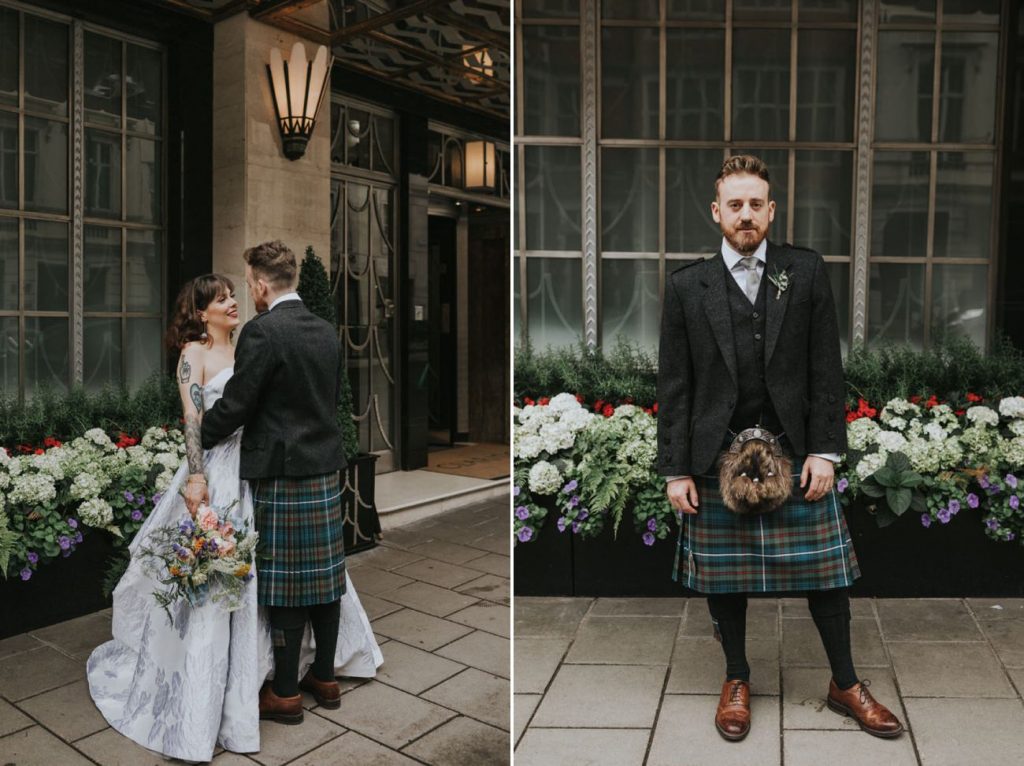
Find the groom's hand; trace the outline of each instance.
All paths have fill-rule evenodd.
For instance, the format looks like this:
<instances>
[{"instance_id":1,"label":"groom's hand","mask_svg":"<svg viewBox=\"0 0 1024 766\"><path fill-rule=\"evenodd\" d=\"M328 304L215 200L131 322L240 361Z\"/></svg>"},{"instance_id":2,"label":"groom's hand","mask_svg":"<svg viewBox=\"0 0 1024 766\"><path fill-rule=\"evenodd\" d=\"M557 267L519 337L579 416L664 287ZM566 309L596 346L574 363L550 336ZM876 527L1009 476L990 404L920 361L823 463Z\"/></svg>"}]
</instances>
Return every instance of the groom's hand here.
<instances>
[{"instance_id":1,"label":"groom's hand","mask_svg":"<svg viewBox=\"0 0 1024 766\"><path fill-rule=\"evenodd\" d=\"M809 486L804 498L811 503L824 497L832 489L834 478L834 464L828 459L812 455L808 455L805 460L801 474L801 488Z\"/></svg>"},{"instance_id":2,"label":"groom's hand","mask_svg":"<svg viewBox=\"0 0 1024 766\"><path fill-rule=\"evenodd\" d=\"M208 488L204 474L190 474L186 482L184 493L185 502L191 516L194 518L200 505L209 502Z\"/></svg>"}]
</instances>

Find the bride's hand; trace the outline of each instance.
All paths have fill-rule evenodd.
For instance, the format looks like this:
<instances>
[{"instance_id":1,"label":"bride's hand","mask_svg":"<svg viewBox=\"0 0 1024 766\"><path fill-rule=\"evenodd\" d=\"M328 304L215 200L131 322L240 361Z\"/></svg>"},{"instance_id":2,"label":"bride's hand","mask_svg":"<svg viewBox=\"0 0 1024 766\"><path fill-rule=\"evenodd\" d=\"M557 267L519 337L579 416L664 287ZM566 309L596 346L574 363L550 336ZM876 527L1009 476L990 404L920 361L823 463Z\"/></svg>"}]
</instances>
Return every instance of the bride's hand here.
<instances>
[{"instance_id":1,"label":"bride's hand","mask_svg":"<svg viewBox=\"0 0 1024 766\"><path fill-rule=\"evenodd\" d=\"M200 505L209 502L209 497L206 479L203 474L190 474L187 480L184 492L185 503L193 520Z\"/></svg>"}]
</instances>

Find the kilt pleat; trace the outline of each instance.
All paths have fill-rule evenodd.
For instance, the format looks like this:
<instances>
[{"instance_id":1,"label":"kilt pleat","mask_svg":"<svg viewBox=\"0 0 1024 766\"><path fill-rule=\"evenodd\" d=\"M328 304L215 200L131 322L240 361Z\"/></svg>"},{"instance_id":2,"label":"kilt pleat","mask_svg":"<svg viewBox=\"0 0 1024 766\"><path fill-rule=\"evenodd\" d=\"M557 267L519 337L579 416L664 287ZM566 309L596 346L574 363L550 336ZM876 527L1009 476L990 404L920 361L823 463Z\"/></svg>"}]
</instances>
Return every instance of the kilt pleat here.
<instances>
[{"instance_id":1,"label":"kilt pleat","mask_svg":"<svg viewBox=\"0 0 1024 766\"><path fill-rule=\"evenodd\" d=\"M792 476L793 492L789 500L776 511L759 515L741 515L730 512L722 500L717 476L695 476L700 503L697 514L684 514L681 523L672 578L700 593L767 592L822 590L848 586L860 575L860 569L837 494L834 489L818 501L808 502L802 497L806 490L800 488L800 466Z\"/></svg>"},{"instance_id":2,"label":"kilt pleat","mask_svg":"<svg viewBox=\"0 0 1024 766\"><path fill-rule=\"evenodd\" d=\"M341 500L341 490L337 472L313 477L260 479L252 482L255 527L260 537L256 552L256 562L259 604L269 606L304 606L335 601L345 593L346 579Z\"/></svg>"}]
</instances>

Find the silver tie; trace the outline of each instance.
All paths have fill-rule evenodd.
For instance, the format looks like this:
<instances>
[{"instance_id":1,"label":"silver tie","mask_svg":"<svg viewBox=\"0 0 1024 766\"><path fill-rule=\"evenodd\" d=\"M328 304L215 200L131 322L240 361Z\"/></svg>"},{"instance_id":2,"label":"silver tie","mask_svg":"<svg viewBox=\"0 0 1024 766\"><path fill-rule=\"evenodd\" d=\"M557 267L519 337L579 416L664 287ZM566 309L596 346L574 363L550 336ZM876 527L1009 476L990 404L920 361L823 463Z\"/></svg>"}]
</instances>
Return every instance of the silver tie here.
<instances>
[{"instance_id":1,"label":"silver tie","mask_svg":"<svg viewBox=\"0 0 1024 766\"><path fill-rule=\"evenodd\" d=\"M747 256L741 258L738 265L746 269L745 293L752 304L756 302L760 281L760 277L757 270L758 259L754 256Z\"/></svg>"}]
</instances>

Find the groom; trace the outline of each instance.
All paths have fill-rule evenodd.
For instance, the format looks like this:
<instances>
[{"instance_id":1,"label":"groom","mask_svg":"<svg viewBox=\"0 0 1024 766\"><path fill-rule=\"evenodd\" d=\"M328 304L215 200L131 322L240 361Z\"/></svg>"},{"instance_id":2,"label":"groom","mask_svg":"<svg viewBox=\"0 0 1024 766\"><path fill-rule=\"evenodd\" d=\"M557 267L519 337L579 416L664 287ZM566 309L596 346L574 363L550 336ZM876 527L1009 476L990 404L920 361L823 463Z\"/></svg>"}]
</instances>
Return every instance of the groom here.
<instances>
[{"instance_id":1,"label":"groom","mask_svg":"<svg viewBox=\"0 0 1024 766\"><path fill-rule=\"evenodd\" d=\"M334 709L340 706L340 688L334 677L334 659L339 625L341 596L345 593L346 582L338 472L346 463L336 416L340 377L344 372L335 328L306 309L297 292L297 257L279 240L255 246L244 252L247 286L259 314L244 325L237 343L234 373L225 386L223 397L202 417L202 444L207 450L242 426L240 476L251 483L255 525L260 537L256 563L259 604L268 606L275 666L273 683L264 685L259 698L260 717L296 725L304 719L300 688L310 692L321 706ZM302 680L298 681L300 649L307 619L311 624L316 646L315 661Z\"/></svg>"}]
</instances>

